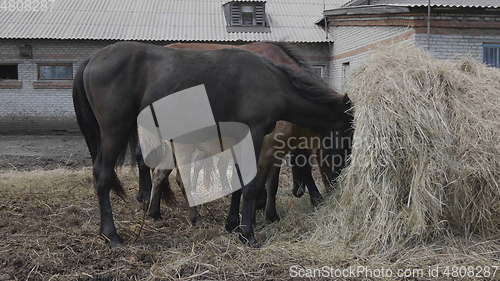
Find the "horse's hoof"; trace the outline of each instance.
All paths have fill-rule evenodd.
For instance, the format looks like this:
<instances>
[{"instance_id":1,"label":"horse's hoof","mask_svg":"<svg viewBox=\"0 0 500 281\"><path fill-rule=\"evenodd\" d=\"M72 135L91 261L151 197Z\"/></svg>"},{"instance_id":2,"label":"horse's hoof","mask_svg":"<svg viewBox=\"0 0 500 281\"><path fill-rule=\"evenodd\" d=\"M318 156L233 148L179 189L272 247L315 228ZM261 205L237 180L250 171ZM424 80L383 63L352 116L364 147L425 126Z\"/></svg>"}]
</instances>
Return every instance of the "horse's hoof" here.
<instances>
[{"instance_id":1,"label":"horse's hoof","mask_svg":"<svg viewBox=\"0 0 500 281\"><path fill-rule=\"evenodd\" d=\"M197 224L199 217L199 215L195 215L197 216L190 216L190 220L191 226L195 227Z\"/></svg>"},{"instance_id":2,"label":"horse's hoof","mask_svg":"<svg viewBox=\"0 0 500 281\"><path fill-rule=\"evenodd\" d=\"M111 248L118 248L123 246L124 245L124 241L123 240L117 233L107 234L102 233L99 235L104 238L106 242L108 242Z\"/></svg>"},{"instance_id":3,"label":"horse's hoof","mask_svg":"<svg viewBox=\"0 0 500 281\"><path fill-rule=\"evenodd\" d=\"M115 241L114 240L110 241L110 247L111 249L115 249L120 248L124 246L124 243L119 241Z\"/></svg>"},{"instance_id":4,"label":"horse's hoof","mask_svg":"<svg viewBox=\"0 0 500 281\"><path fill-rule=\"evenodd\" d=\"M279 215L275 212L266 212L265 217L267 221L273 223L271 222L275 222L280 221L280 219Z\"/></svg>"},{"instance_id":5,"label":"horse's hoof","mask_svg":"<svg viewBox=\"0 0 500 281\"><path fill-rule=\"evenodd\" d=\"M150 212L149 214L148 212L148 217L149 217L156 221L161 219L161 213L159 212Z\"/></svg>"},{"instance_id":6,"label":"horse's hoof","mask_svg":"<svg viewBox=\"0 0 500 281\"><path fill-rule=\"evenodd\" d=\"M314 197L316 198L311 197L311 203L315 209L316 208L320 206L319 205L323 202L323 197L321 196L317 197Z\"/></svg>"},{"instance_id":7,"label":"horse's hoof","mask_svg":"<svg viewBox=\"0 0 500 281\"><path fill-rule=\"evenodd\" d=\"M237 217L229 216L226 221L225 228L227 232L231 233L237 230L238 230L240 222L239 221L239 217Z\"/></svg>"},{"instance_id":8,"label":"horse's hoof","mask_svg":"<svg viewBox=\"0 0 500 281\"><path fill-rule=\"evenodd\" d=\"M253 232L250 232L246 233L240 232L238 236L239 236L240 241L244 244L252 248L257 248L261 247L260 243L256 240Z\"/></svg>"}]
</instances>

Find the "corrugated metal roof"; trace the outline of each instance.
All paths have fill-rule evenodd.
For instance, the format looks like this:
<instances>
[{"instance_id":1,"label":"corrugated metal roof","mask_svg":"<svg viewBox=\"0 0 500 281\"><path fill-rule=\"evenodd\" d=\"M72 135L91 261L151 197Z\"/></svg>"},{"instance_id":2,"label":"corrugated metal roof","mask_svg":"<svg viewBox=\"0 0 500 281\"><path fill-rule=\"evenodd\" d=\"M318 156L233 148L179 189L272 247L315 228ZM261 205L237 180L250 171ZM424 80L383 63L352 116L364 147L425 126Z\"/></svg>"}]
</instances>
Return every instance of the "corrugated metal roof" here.
<instances>
[{"instance_id":1,"label":"corrugated metal roof","mask_svg":"<svg viewBox=\"0 0 500 281\"><path fill-rule=\"evenodd\" d=\"M0 38L53 39L133 40L158 41L259 41L322 42L327 41L324 30L314 23L322 17L325 3L327 9L339 7L345 0L266 0L266 10L271 31L267 33L229 33L226 29L226 23L223 11L223 5L228 0L57 0L52 2L47 11L9 11L9 9L0 9Z\"/></svg>"},{"instance_id":2,"label":"corrugated metal roof","mask_svg":"<svg viewBox=\"0 0 500 281\"><path fill-rule=\"evenodd\" d=\"M431 0L431 7L452 7L475 8L500 8L500 0ZM428 5L428 0L369 0L354 0L347 3L343 6L369 5L393 5L413 7L422 7Z\"/></svg>"}]
</instances>

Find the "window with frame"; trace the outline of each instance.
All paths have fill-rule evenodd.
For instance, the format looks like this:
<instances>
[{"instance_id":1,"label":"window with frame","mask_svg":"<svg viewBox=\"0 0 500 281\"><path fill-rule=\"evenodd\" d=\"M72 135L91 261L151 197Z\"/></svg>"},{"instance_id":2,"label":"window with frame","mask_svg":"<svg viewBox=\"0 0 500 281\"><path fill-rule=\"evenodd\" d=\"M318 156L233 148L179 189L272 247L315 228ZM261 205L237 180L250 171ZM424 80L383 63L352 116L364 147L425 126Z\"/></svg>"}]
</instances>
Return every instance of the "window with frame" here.
<instances>
[{"instance_id":1,"label":"window with frame","mask_svg":"<svg viewBox=\"0 0 500 281\"><path fill-rule=\"evenodd\" d=\"M483 62L489 66L500 68L500 44L484 44L483 47Z\"/></svg>"},{"instance_id":2,"label":"window with frame","mask_svg":"<svg viewBox=\"0 0 500 281\"><path fill-rule=\"evenodd\" d=\"M0 80L17 80L19 79L18 70L18 64L1 64L0 67Z\"/></svg>"},{"instance_id":3,"label":"window with frame","mask_svg":"<svg viewBox=\"0 0 500 281\"><path fill-rule=\"evenodd\" d=\"M38 64L38 80L69 80L73 79L73 67L72 63L47 63L45 64Z\"/></svg>"},{"instance_id":4,"label":"window with frame","mask_svg":"<svg viewBox=\"0 0 500 281\"><path fill-rule=\"evenodd\" d=\"M325 72L326 67L323 65L312 65L311 67L314 73L320 77L323 78L327 77L326 76L326 70Z\"/></svg>"}]
</instances>

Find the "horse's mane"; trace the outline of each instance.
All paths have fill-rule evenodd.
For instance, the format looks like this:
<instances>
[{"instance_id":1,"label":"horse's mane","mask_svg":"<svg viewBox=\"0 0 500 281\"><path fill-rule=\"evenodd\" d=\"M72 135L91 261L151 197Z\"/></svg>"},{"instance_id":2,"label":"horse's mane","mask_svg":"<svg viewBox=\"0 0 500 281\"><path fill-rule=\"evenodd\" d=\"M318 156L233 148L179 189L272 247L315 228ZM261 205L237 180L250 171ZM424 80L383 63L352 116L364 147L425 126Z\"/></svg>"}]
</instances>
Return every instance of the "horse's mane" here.
<instances>
[{"instance_id":1,"label":"horse's mane","mask_svg":"<svg viewBox=\"0 0 500 281\"><path fill-rule=\"evenodd\" d=\"M285 74L294 88L296 88L301 96L309 100L320 103L325 103L338 102L343 96L330 88L328 84L312 70L312 67L294 50L286 43L278 42L280 43L271 43L278 47L288 56L297 63L301 70L302 71L294 71L291 67L284 65L272 63Z\"/></svg>"},{"instance_id":2,"label":"horse's mane","mask_svg":"<svg viewBox=\"0 0 500 281\"><path fill-rule=\"evenodd\" d=\"M272 44L278 47L289 57L301 68L306 71L308 71L313 72L313 71L310 64L300 55L298 53L289 43L283 42L270 42L270 44Z\"/></svg>"}]
</instances>

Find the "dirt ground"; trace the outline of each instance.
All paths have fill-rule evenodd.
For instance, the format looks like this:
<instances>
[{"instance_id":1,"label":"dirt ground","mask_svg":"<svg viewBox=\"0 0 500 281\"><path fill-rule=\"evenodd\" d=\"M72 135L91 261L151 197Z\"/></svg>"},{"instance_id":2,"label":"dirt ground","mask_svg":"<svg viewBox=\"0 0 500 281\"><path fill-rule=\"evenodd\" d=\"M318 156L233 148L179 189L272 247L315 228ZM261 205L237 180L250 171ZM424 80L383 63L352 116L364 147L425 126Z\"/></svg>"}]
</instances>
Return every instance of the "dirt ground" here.
<instances>
[{"instance_id":1,"label":"dirt ground","mask_svg":"<svg viewBox=\"0 0 500 281\"><path fill-rule=\"evenodd\" d=\"M73 169L91 165L91 160L86 145L82 136L76 135L60 135L54 136L32 135L21 136L17 135L10 135L8 136L0 136L0 170L16 170L20 171L37 170L41 169L48 170L59 168L66 168Z\"/></svg>"}]
</instances>

